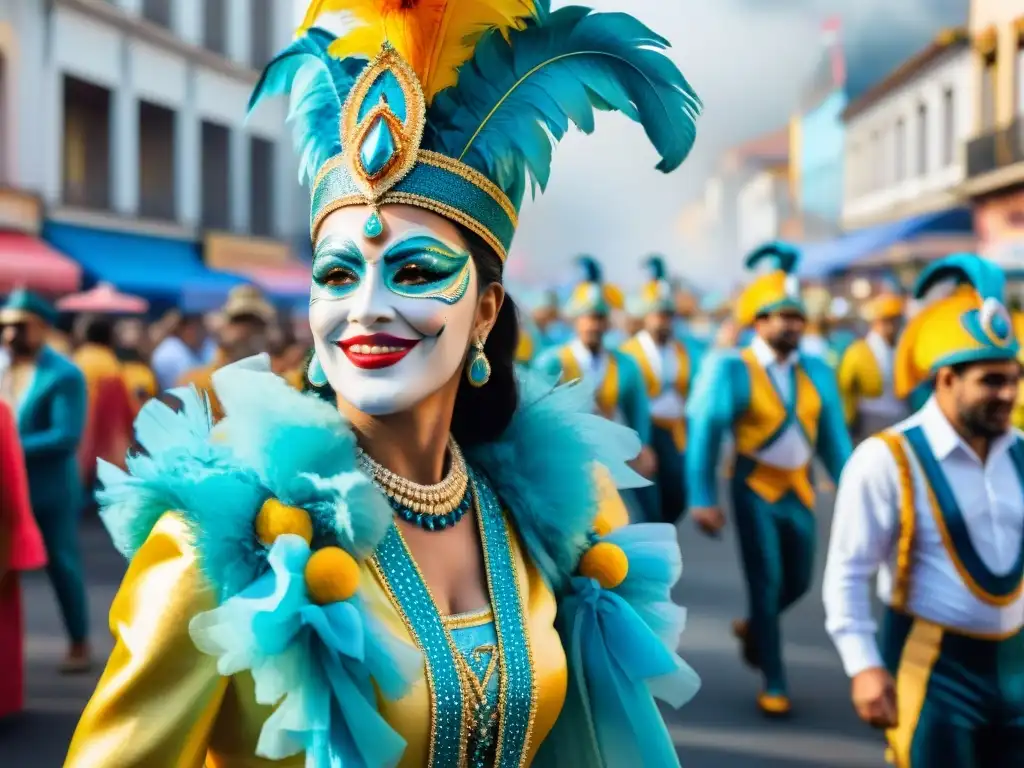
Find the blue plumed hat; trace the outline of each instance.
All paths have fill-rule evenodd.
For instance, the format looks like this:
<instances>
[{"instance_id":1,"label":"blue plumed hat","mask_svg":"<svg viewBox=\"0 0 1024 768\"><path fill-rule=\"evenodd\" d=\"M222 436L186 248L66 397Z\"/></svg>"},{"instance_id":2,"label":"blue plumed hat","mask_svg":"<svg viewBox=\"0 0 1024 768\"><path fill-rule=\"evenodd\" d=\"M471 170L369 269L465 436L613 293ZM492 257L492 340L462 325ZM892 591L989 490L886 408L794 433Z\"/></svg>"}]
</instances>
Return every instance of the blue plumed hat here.
<instances>
[{"instance_id":1,"label":"blue plumed hat","mask_svg":"<svg viewBox=\"0 0 1024 768\"><path fill-rule=\"evenodd\" d=\"M604 279L603 271L599 263L591 256L577 256L576 264L580 271L580 279L569 298L564 311L566 317L573 318L592 314L607 315L612 311L625 308L624 295L618 287L607 283Z\"/></svg>"},{"instance_id":2,"label":"blue plumed hat","mask_svg":"<svg viewBox=\"0 0 1024 768\"><path fill-rule=\"evenodd\" d=\"M569 6L551 12L549 0L317 0L311 3L296 40L268 65L251 98L250 109L267 96L290 95L288 119L294 130L302 177L311 186L311 235L314 240L325 217L338 208L356 205L373 207L363 230L368 237L382 236L384 227L377 208L390 202L418 206L444 216L482 238L502 261L507 257L527 186L543 189L549 180L553 145L567 133L570 123L589 134L594 128L594 110L618 110L642 125L661 158L657 169L667 172L679 167L693 146L701 103L688 82L663 52L669 44L630 15ZM316 26L322 15L344 11L350 31L338 37Z\"/></svg>"},{"instance_id":3,"label":"blue plumed hat","mask_svg":"<svg viewBox=\"0 0 1024 768\"><path fill-rule=\"evenodd\" d=\"M635 309L633 314L640 316L656 312L675 312L675 291L663 257L656 254L647 257L643 263L644 270L647 274L647 281L641 288L639 294L633 302Z\"/></svg>"},{"instance_id":4,"label":"blue plumed hat","mask_svg":"<svg viewBox=\"0 0 1024 768\"><path fill-rule=\"evenodd\" d=\"M40 318L47 324L52 326L57 322L58 316L57 310L47 301L31 291L24 289L18 289L11 293L0 309L0 324L20 322L25 319L26 315L30 315Z\"/></svg>"}]
</instances>

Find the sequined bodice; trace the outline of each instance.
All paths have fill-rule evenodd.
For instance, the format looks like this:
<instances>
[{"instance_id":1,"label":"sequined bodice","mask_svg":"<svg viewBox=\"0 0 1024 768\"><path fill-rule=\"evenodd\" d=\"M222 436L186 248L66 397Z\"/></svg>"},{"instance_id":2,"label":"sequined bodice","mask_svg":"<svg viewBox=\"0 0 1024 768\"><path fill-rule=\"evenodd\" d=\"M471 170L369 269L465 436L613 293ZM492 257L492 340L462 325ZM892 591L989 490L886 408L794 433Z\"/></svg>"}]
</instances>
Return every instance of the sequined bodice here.
<instances>
[{"instance_id":1,"label":"sequined bodice","mask_svg":"<svg viewBox=\"0 0 1024 768\"><path fill-rule=\"evenodd\" d=\"M500 670L497 632L494 624L492 611L488 609L480 612L446 617L444 621L452 639L453 650L462 683L464 728L468 736L466 755L468 768L486 768L494 763L499 711Z\"/></svg>"}]
</instances>

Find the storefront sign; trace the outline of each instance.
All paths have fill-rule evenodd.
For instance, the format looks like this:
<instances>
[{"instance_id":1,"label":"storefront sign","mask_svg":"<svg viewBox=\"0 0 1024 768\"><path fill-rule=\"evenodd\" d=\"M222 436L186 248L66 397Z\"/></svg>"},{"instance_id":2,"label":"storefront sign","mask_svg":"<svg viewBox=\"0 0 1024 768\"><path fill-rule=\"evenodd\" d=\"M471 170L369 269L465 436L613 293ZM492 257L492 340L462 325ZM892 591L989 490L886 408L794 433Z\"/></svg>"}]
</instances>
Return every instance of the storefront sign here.
<instances>
[{"instance_id":1,"label":"storefront sign","mask_svg":"<svg viewBox=\"0 0 1024 768\"><path fill-rule=\"evenodd\" d=\"M41 230L43 215L42 203L37 196L9 188L0 188L0 230L16 231L34 235L38 234Z\"/></svg>"},{"instance_id":2,"label":"storefront sign","mask_svg":"<svg viewBox=\"0 0 1024 768\"><path fill-rule=\"evenodd\" d=\"M271 239L238 236L227 234L215 233L206 235L204 243L204 261L210 269L230 271L245 267L287 267L292 263L291 250L287 243Z\"/></svg>"},{"instance_id":3,"label":"storefront sign","mask_svg":"<svg viewBox=\"0 0 1024 768\"><path fill-rule=\"evenodd\" d=\"M977 202L974 209L974 225L978 238L978 249L980 254L996 262L1001 266L1008 269L1024 269L1024 189L984 199Z\"/></svg>"}]
</instances>

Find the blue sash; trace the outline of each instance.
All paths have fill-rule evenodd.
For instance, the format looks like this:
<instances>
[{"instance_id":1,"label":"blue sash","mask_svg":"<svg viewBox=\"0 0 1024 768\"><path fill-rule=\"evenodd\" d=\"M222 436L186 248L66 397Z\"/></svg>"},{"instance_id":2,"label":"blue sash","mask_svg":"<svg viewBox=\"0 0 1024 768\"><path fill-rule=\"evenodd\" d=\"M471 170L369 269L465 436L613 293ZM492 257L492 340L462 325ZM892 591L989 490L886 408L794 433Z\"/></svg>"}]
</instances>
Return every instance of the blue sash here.
<instances>
[{"instance_id":1,"label":"blue sash","mask_svg":"<svg viewBox=\"0 0 1024 768\"><path fill-rule=\"evenodd\" d=\"M996 575L987 567L973 546L966 523L949 483L920 426L905 431L905 436L913 451L937 502L936 517L941 515L940 530L943 525L948 535L944 537L957 570L964 577L968 587L976 596L991 604L1004 604L1019 592L1024 575L1024 536L1016 561L1005 575ZM1024 488L1024 446L1019 438L1010 446L1009 453L1022 488Z\"/></svg>"},{"instance_id":2,"label":"blue sash","mask_svg":"<svg viewBox=\"0 0 1024 768\"><path fill-rule=\"evenodd\" d=\"M774 392L785 410L785 419L773 435L766 441L761 450L767 449L784 434L791 425L795 425L808 443L813 444L805 429L803 424L797 416L800 392L798 377L799 362L790 367L789 373L791 397L786 398L770 370L765 367L765 372Z\"/></svg>"}]
</instances>

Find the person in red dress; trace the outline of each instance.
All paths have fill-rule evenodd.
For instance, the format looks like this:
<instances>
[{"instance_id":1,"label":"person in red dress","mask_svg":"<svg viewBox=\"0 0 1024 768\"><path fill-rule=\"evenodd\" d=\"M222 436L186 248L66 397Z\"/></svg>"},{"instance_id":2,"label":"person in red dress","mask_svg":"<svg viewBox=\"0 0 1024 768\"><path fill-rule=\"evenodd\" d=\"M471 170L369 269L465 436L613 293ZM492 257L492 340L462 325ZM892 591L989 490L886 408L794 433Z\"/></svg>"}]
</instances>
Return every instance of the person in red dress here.
<instances>
[{"instance_id":1,"label":"person in red dress","mask_svg":"<svg viewBox=\"0 0 1024 768\"><path fill-rule=\"evenodd\" d=\"M14 415L7 403L0 399L0 717L17 713L23 708L24 696L23 622L19 576L20 572L42 568L46 562L45 547L30 506L27 475Z\"/></svg>"}]
</instances>

